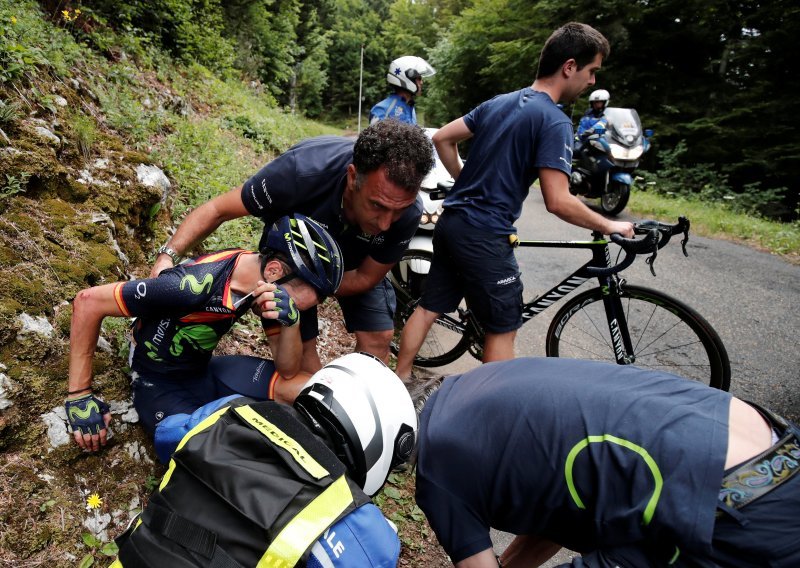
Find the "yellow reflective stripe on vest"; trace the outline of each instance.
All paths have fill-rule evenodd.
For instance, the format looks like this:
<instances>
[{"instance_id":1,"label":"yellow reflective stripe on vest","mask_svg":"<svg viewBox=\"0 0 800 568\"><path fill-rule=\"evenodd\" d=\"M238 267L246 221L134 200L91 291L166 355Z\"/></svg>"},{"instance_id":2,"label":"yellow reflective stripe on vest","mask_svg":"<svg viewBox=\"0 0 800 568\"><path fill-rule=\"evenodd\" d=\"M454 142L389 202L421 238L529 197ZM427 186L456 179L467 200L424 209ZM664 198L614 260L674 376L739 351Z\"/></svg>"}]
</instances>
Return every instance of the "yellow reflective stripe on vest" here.
<instances>
[{"instance_id":1,"label":"yellow reflective stripe on vest","mask_svg":"<svg viewBox=\"0 0 800 568\"><path fill-rule=\"evenodd\" d=\"M179 451L193 436L213 425L224 413L228 411L229 407L226 406L214 412L187 433L182 439L176 448L175 452ZM167 485L176 466L175 460L170 459L168 470L164 476L160 485L159 486L159 491L163 490Z\"/></svg>"},{"instance_id":2,"label":"yellow reflective stripe on vest","mask_svg":"<svg viewBox=\"0 0 800 568\"><path fill-rule=\"evenodd\" d=\"M120 562L119 559L117 559L108 567L111 568L123 568L123 566Z\"/></svg>"},{"instance_id":3,"label":"yellow reflective stripe on vest","mask_svg":"<svg viewBox=\"0 0 800 568\"><path fill-rule=\"evenodd\" d=\"M264 555L257 564L257 568L291 568L299 561L304 553L317 539L341 514L354 501L345 476L338 479L294 517L283 529L271 544Z\"/></svg>"},{"instance_id":4,"label":"yellow reflective stripe on vest","mask_svg":"<svg viewBox=\"0 0 800 568\"><path fill-rule=\"evenodd\" d=\"M281 430L261 415L248 406L241 406L234 409L237 413L277 446L286 450L303 469L316 479L320 479L329 475L329 472L321 465L296 441Z\"/></svg>"}]
</instances>

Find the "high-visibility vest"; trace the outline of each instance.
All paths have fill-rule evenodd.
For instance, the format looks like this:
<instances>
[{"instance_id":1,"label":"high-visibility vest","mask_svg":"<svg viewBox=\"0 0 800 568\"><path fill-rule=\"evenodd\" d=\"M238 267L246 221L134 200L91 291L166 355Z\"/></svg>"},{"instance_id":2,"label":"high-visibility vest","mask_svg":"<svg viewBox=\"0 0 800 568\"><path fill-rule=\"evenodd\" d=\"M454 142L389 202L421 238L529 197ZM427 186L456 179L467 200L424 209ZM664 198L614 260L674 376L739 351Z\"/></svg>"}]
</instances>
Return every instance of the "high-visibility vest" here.
<instances>
[{"instance_id":1,"label":"high-visibility vest","mask_svg":"<svg viewBox=\"0 0 800 568\"><path fill-rule=\"evenodd\" d=\"M166 474L141 515L117 541L120 553L111 568L167 567L178 568L191 566L281 568L304 565L310 549L323 532L341 518L370 499L345 473L345 466L322 441L310 432L291 407L273 402L256 402L246 398L240 398L211 415L185 435L172 457Z\"/></svg>"}]
</instances>

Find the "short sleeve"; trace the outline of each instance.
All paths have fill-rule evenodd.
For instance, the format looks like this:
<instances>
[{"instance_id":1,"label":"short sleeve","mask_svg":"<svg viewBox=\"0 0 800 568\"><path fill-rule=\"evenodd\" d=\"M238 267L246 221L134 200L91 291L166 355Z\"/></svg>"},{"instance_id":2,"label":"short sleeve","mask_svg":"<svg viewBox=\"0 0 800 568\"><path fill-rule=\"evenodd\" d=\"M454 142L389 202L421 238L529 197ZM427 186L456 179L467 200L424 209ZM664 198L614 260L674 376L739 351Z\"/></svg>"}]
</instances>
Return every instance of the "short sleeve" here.
<instances>
[{"instance_id":1,"label":"short sleeve","mask_svg":"<svg viewBox=\"0 0 800 568\"><path fill-rule=\"evenodd\" d=\"M535 147L534 167L539 168L546 168L559 170L570 176L571 168L573 148L573 134L571 124L567 121L560 121L544 129L538 137Z\"/></svg>"},{"instance_id":2,"label":"short sleeve","mask_svg":"<svg viewBox=\"0 0 800 568\"><path fill-rule=\"evenodd\" d=\"M164 271L155 278L127 281L114 289L115 299L119 308L127 316L142 316L165 317L183 315L204 304L213 290L214 276L204 265L194 265L187 268L180 265Z\"/></svg>"},{"instance_id":3,"label":"short sleeve","mask_svg":"<svg viewBox=\"0 0 800 568\"><path fill-rule=\"evenodd\" d=\"M416 502L425 514L439 541L454 564L482 551L492 547L488 524L480 519L479 515L461 499L421 475L418 470L416 488Z\"/></svg>"},{"instance_id":4,"label":"short sleeve","mask_svg":"<svg viewBox=\"0 0 800 568\"><path fill-rule=\"evenodd\" d=\"M293 212L297 193L297 184L296 151L289 150L267 164L258 172L242 185L242 201L252 216L274 219Z\"/></svg>"}]
</instances>

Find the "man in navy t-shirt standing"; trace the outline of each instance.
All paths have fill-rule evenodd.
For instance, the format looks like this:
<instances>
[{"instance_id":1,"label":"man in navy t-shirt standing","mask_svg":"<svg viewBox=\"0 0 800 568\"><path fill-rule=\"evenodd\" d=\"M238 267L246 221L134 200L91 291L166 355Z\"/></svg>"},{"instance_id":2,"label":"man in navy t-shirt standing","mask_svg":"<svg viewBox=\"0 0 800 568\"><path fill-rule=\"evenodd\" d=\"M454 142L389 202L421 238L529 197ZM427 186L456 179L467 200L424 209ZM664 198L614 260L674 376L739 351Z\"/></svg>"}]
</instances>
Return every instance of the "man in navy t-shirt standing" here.
<instances>
[{"instance_id":1,"label":"man in navy t-shirt standing","mask_svg":"<svg viewBox=\"0 0 800 568\"><path fill-rule=\"evenodd\" d=\"M608 42L599 32L584 24L570 23L555 31L547 41L541 53L537 78L531 87L495 97L442 128L434 136L434 143L441 159L456 182L444 203L444 213L436 225L433 262L420 304L410 318L403 332L396 374L406 381L410 377L413 360L432 324L440 314L453 311L463 297L486 330L483 362L513 358L516 331L522 324L522 281L509 236L516 232L513 224L519 217L530 186L538 177L547 209L567 222L607 234L616 233L629 237L634 233L632 223L611 221L592 211L569 191L573 135L570 120L555 104L561 101L572 102L595 81L594 75L609 52ZM462 168L457 143L471 137L473 141L468 158Z\"/></svg>"},{"instance_id":2,"label":"man in navy t-shirt standing","mask_svg":"<svg viewBox=\"0 0 800 568\"><path fill-rule=\"evenodd\" d=\"M346 270L336 296L341 306L348 331L356 334L356 350L370 353L386 361L393 331L394 293L385 276L402 255L418 225L422 208L417 196L421 182L433 165L433 150L431 142L419 127L386 119L370 126L361 133L356 141L338 136L321 136L302 141L268 164L243 184L199 206L186 217L168 242L161 247L151 274L156 275L214 231L224 221L253 214L265 222L265 233L276 219L291 213L303 213L319 223L339 242ZM317 324L316 307L302 314L300 321L303 344L303 370L314 373L321 365L316 349Z\"/></svg>"},{"instance_id":3,"label":"man in navy t-shirt standing","mask_svg":"<svg viewBox=\"0 0 800 568\"><path fill-rule=\"evenodd\" d=\"M663 372L596 362L555 358L523 358L486 365L446 379L426 403L420 418L415 499L456 568L497 568L489 528L517 535L500 558L503 568L538 566L563 546L582 554L571 566L601 568L747 566L800 567L800 428L782 418L716 389Z\"/></svg>"}]
</instances>

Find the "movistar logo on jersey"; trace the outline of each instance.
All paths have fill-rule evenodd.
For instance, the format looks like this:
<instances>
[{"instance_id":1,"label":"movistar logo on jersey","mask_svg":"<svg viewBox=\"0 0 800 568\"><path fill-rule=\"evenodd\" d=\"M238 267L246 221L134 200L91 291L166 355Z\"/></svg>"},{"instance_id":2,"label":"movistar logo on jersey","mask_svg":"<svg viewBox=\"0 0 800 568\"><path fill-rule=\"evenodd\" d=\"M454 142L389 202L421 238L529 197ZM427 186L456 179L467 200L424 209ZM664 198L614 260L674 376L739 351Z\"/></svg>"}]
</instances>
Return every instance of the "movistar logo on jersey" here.
<instances>
[{"instance_id":1,"label":"movistar logo on jersey","mask_svg":"<svg viewBox=\"0 0 800 568\"><path fill-rule=\"evenodd\" d=\"M214 279L212 274L208 273L203 278L202 282L199 282L195 276L191 274L185 276L180 283L180 290L183 291L188 284L192 293L198 295L210 292Z\"/></svg>"},{"instance_id":2,"label":"movistar logo on jersey","mask_svg":"<svg viewBox=\"0 0 800 568\"><path fill-rule=\"evenodd\" d=\"M163 358L158 355L158 347L149 341L145 341L144 344L148 349L147 353L147 357L152 360L158 362L163 362Z\"/></svg>"},{"instance_id":3,"label":"movistar logo on jersey","mask_svg":"<svg viewBox=\"0 0 800 568\"><path fill-rule=\"evenodd\" d=\"M169 351L171 355L178 357L182 354L186 346L198 351L212 352L220 340L213 328L206 325L193 325L180 328L173 338Z\"/></svg>"}]
</instances>

